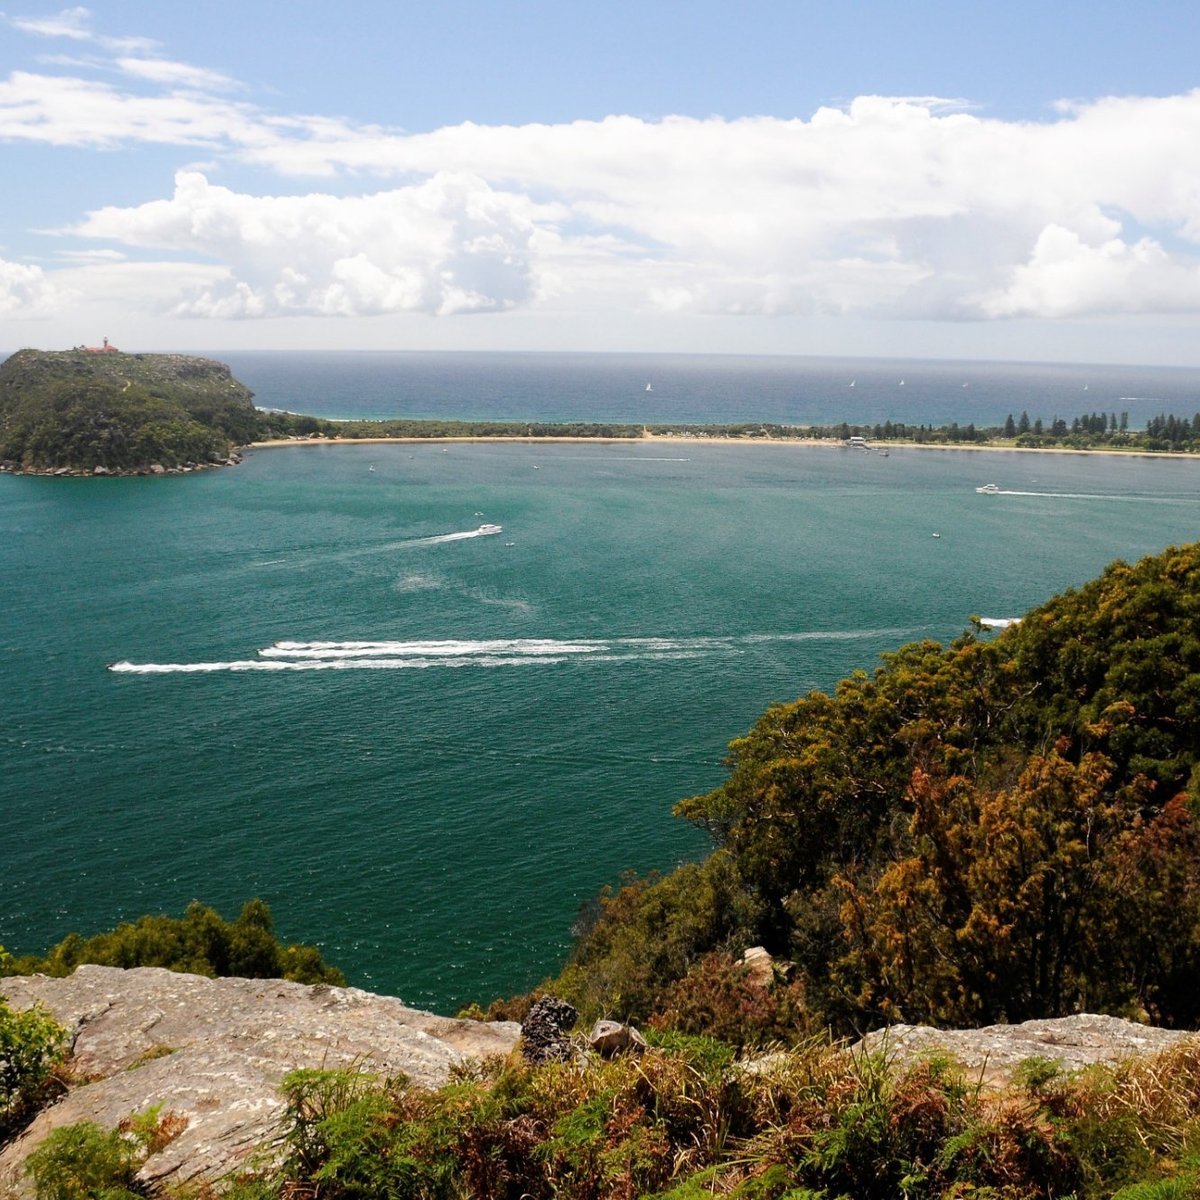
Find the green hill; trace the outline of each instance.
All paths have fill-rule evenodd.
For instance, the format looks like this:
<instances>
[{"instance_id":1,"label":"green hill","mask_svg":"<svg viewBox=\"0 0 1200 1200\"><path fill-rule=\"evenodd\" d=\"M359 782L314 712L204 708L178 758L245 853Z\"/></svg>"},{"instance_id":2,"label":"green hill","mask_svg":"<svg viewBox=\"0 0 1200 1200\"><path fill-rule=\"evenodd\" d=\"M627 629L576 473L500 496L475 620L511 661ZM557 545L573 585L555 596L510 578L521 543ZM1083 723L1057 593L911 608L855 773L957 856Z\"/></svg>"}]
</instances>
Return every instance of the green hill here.
<instances>
[{"instance_id":1,"label":"green hill","mask_svg":"<svg viewBox=\"0 0 1200 1200\"><path fill-rule=\"evenodd\" d=\"M77 350L59 352L20 350L0 366L0 463L10 470L35 472L130 473L227 462L234 446L255 439L261 424L250 390L233 378L228 366L214 360L167 354L131 354Z\"/></svg>"}]
</instances>

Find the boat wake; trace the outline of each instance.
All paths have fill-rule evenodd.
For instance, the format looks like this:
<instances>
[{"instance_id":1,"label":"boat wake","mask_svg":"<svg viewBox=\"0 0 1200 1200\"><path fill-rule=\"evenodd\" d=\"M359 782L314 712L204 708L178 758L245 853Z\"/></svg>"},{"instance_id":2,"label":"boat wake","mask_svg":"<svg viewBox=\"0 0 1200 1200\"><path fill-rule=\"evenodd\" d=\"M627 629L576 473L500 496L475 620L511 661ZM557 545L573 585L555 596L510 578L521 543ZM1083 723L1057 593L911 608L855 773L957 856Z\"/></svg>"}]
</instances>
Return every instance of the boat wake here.
<instances>
[{"instance_id":1,"label":"boat wake","mask_svg":"<svg viewBox=\"0 0 1200 1200\"><path fill-rule=\"evenodd\" d=\"M1200 496L1154 496L1119 494L1075 493L1044 492L1038 491L1007 489L998 489L990 494L995 495L1073 500L1102 501L1171 505L1200 503Z\"/></svg>"},{"instance_id":2,"label":"boat wake","mask_svg":"<svg viewBox=\"0 0 1200 1200\"><path fill-rule=\"evenodd\" d=\"M397 548L426 545L435 545L496 535L502 532L502 526L494 524L484 524L473 530L455 532L405 540L397 544Z\"/></svg>"},{"instance_id":3,"label":"boat wake","mask_svg":"<svg viewBox=\"0 0 1200 1200\"><path fill-rule=\"evenodd\" d=\"M716 656L733 656L766 643L787 643L882 638L911 637L925 631L913 629L862 629L743 635L726 637L577 639L529 638L472 640L458 639L433 640L279 641L258 651L256 658L227 661L183 663L137 663L122 661L109 664L107 670L119 674L151 675L346 670L389 670L442 668L547 666L573 662L617 663L684 660Z\"/></svg>"}]
</instances>

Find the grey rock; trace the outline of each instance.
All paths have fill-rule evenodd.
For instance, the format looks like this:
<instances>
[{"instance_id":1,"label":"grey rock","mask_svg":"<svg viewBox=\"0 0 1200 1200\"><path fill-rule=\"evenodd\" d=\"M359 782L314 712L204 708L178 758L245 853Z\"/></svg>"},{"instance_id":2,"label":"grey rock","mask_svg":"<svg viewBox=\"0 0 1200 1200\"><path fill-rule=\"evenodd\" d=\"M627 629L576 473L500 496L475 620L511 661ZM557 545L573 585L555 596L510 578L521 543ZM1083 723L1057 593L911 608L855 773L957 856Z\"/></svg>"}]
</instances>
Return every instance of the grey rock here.
<instances>
[{"instance_id":1,"label":"grey rock","mask_svg":"<svg viewBox=\"0 0 1200 1200\"><path fill-rule=\"evenodd\" d=\"M747 975L751 981L761 986L767 986L774 981L776 970L775 960L765 948L760 946L755 946L747 949L743 954L740 961L747 969Z\"/></svg>"},{"instance_id":2,"label":"grey rock","mask_svg":"<svg viewBox=\"0 0 1200 1200\"><path fill-rule=\"evenodd\" d=\"M0 1152L0 1197L6 1200L31 1194L23 1174L24 1160L54 1128L86 1119L110 1130L129 1115L156 1104L187 1119L184 1133L145 1163L140 1176L148 1183L215 1179L238 1168L256 1151L273 1143L283 1105L277 1088L292 1069L356 1067L385 1077L403 1074L419 1085L438 1086L446 1081L452 1067L467 1060L510 1053L521 1030L511 1022L486 1023L441 1017L407 1007L400 1000L350 988L305 985L276 980L210 979L150 967L130 970L82 965L68 978L17 977L0 980L0 990L15 1010L42 1003L72 1035L74 1073L88 1080L38 1116L24 1134Z\"/></svg>"},{"instance_id":3,"label":"grey rock","mask_svg":"<svg viewBox=\"0 0 1200 1200\"><path fill-rule=\"evenodd\" d=\"M625 1053L642 1054L648 1047L646 1040L635 1028L610 1020L599 1020L593 1027L588 1039L590 1047L604 1058L612 1058Z\"/></svg>"},{"instance_id":4,"label":"grey rock","mask_svg":"<svg viewBox=\"0 0 1200 1200\"><path fill-rule=\"evenodd\" d=\"M1189 1039L1195 1039L1198 1034L1148 1026L1108 1015L1081 1014L1063 1018L1032 1020L1017 1025L997 1025L970 1030L944 1030L923 1026L896 1025L870 1033L854 1048L883 1052L899 1064L938 1052L950 1054L966 1068L979 1074L985 1084L1004 1085L1019 1064L1033 1058L1052 1059L1065 1071L1163 1052Z\"/></svg>"}]
</instances>

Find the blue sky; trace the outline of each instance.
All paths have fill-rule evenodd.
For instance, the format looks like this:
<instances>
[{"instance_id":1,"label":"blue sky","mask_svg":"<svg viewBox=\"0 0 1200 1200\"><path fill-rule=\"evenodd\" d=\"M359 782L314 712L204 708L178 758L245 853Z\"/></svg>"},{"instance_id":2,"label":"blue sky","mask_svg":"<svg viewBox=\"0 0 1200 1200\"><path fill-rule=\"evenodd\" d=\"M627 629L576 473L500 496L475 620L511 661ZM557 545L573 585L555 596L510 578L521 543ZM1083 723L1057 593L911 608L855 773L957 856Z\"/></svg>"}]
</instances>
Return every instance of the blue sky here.
<instances>
[{"instance_id":1,"label":"blue sky","mask_svg":"<svg viewBox=\"0 0 1200 1200\"><path fill-rule=\"evenodd\" d=\"M1200 66L1200 5L1176 3L1123 4L743 3L347 3L337 10L305 0L179 5L115 0L80 7L28 2L0 12L0 348L66 346L106 336L127 350L254 348L640 350L1200 363Z\"/></svg>"}]
</instances>

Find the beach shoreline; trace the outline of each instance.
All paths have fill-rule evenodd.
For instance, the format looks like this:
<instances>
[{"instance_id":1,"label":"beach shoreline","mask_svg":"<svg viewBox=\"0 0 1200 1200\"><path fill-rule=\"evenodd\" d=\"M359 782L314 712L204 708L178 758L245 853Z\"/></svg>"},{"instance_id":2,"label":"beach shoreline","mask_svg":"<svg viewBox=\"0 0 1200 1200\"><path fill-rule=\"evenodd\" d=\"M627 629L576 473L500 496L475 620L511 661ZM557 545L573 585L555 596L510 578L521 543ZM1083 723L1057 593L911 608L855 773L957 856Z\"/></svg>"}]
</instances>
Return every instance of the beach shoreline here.
<instances>
[{"instance_id":1,"label":"beach shoreline","mask_svg":"<svg viewBox=\"0 0 1200 1200\"><path fill-rule=\"evenodd\" d=\"M726 446L821 447L838 450L875 451L957 451L1179 459L1198 459L1200 453L1184 451L1156 451L1134 448L1025 447L989 444L981 445L962 443L919 443L907 441L871 441L868 445L851 447L839 440L814 438L745 438L696 434L657 434L644 433L632 437L464 435L342 438L338 437L296 437L248 443L242 450L273 449L292 446L335 446L405 444L467 444L471 443L539 445L570 444L625 445L641 444L701 446L705 445Z\"/></svg>"}]
</instances>

